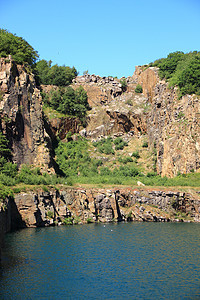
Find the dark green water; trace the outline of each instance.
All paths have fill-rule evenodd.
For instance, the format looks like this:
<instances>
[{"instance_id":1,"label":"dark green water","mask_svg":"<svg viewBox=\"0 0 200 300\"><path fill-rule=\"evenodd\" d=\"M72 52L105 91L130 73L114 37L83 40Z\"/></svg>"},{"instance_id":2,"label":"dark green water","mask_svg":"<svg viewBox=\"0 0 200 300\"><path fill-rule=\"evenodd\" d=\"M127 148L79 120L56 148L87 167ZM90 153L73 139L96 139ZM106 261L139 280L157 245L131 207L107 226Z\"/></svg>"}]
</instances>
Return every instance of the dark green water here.
<instances>
[{"instance_id":1,"label":"dark green water","mask_svg":"<svg viewBox=\"0 0 200 300\"><path fill-rule=\"evenodd\" d=\"M172 223L123 223L119 224L94 225L94 224L23 230L6 235L5 254L0 271L0 299L126 299L200 299L200 224Z\"/></svg>"}]
</instances>

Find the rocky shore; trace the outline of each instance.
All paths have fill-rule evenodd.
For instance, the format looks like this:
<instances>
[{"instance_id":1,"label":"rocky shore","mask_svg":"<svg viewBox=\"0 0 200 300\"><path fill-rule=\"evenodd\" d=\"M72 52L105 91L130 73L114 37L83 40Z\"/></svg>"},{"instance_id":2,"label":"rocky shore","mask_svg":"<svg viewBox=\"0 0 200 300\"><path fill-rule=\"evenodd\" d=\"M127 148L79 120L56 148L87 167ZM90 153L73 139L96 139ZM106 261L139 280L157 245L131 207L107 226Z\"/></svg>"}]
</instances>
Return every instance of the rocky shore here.
<instances>
[{"instance_id":1,"label":"rocky shore","mask_svg":"<svg viewBox=\"0 0 200 300\"><path fill-rule=\"evenodd\" d=\"M1 248L3 243L3 239L6 232L22 228L52 226L64 224L81 224L95 222L118 222L123 221L127 222L131 221L174 222L200 222L200 191L186 192L153 189L139 188L113 188L109 189L93 188L86 189L82 188L71 188L61 187L58 189L51 188L47 191L40 189L36 191L29 191L17 194L12 198L8 199L2 203L0 213L0 242Z\"/></svg>"}]
</instances>

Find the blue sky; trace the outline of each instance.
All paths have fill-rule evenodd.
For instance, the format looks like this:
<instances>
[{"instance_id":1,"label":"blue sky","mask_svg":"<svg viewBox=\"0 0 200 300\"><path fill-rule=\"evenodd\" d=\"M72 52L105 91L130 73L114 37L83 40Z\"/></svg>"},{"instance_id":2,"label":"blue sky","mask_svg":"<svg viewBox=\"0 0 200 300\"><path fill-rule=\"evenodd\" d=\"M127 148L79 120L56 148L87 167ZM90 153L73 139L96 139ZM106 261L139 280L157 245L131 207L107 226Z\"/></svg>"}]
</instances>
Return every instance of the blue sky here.
<instances>
[{"instance_id":1,"label":"blue sky","mask_svg":"<svg viewBox=\"0 0 200 300\"><path fill-rule=\"evenodd\" d=\"M187 52L196 50L200 51L200 0L169 0L165 1L159 0L120 0L92 0L75 0L71 1L65 0L36 0L32 1L18 0L0 0L0 28L4 28L17 35L22 37L37 50L41 59L52 60L53 64L75 66L81 76L86 69L91 74L96 74L102 76L132 76L136 65L142 65L153 61L159 58L167 56L169 52L180 51Z\"/></svg>"}]
</instances>

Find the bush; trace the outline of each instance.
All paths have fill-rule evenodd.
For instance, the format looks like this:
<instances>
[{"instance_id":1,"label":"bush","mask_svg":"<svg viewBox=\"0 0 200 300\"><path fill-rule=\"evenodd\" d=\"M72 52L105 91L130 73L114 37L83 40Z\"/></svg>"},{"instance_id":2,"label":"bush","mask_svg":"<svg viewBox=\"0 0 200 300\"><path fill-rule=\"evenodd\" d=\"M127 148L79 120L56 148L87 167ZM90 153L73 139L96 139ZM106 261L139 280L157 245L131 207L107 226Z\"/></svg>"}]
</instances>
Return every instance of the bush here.
<instances>
[{"instance_id":1,"label":"bush","mask_svg":"<svg viewBox=\"0 0 200 300\"><path fill-rule=\"evenodd\" d=\"M53 219L54 217L54 212L52 211L47 211L47 213L46 214L49 219Z\"/></svg>"},{"instance_id":2,"label":"bush","mask_svg":"<svg viewBox=\"0 0 200 300\"><path fill-rule=\"evenodd\" d=\"M63 221L64 225L73 225L73 218L71 217L67 217L69 218L65 218Z\"/></svg>"},{"instance_id":3,"label":"bush","mask_svg":"<svg viewBox=\"0 0 200 300\"><path fill-rule=\"evenodd\" d=\"M87 93L83 88L82 86L75 90L70 86L65 88L60 88L57 90L51 90L51 91L48 96L49 97L45 96L46 105L50 106L51 107L55 110L63 114L66 114L72 116L77 116L83 122L87 112L90 108L88 101Z\"/></svg>"},{"instance_id":4,"label":"bush","mask_svg":"<svg viewBox=\"0 0 200 300\"><path fill-rule=\"evenodd\" d=\"M125 146L128 146L128 143L124 141L123 140L121 137L117 137L114 141L115 146L115 150L123 150Z\"/></svg>"},{"instance_id":5,"label":"bush","mask_svg":"<svg viewBox=\"0 0 200 300\"><path fill-rule=\"evenodd\" d=\"M127 87L127 82L125 78L124 78L120 80L121 86L123 91L125 91Z\"/></svg>"},{"instance_id":6,"label":"bush","mask_svg":"<svg viewBox=\"0 0 200 300\"><path fill-rule=\"evenodd\" d=\"M93 144L96 148L97 146L97 150L101 153L108 154L106 155L113 154L115 153L113 147L113 142L112 138L108 137L106 140L106 138L99 140L101 141L95 142Z\"/></svg>"},{"instance_id":7,"label":"bush","mask_svg":"<svg viewBox=\"0 0 200 300\"><path fill-rule=\"evenodd\" d=\"M135 89L135 92L138 93L142 93L143 91L142 86L138 84Z\"/></svg>"},{"instance_id":8,"label":"bush","mask_svg":"<svg viewBox=\"0 0 200 300\"><path fill-rule=\"evenodd\" d=\"M92 176L98 173L98 166L102 164L103 163L99 160L94 159L90 158L88 150L88 144L87 140L81 137L79 137L79 139L75 141L64 142L60 142L57 149L55 150L56 154L56 162L58 163L59 167L67 177L71 176L82 175L87 177ZM68 182L68 178L66 181Z\"/></svg>"},{"instance_id":9,"label":"bush","mask_svg":"<svg viewBox=\"0 0 200 300\"><path fill-rule=\"evenodd\" d=\"M142 147L144 148L148 148L148 142L146 140L144 143L143 141Z\"/></svg>"},{"instance_id":10,"label":"bush","mask_svg":"<svg viewBox=\"0 0 200 300\"><path fill-rule=\"evenodd\" d=\"M124 164L127 164L129 162L133 162L133 159L129 156L125 156L127 157L119 157L118 161Z\"/></svg>"},{"instance_id":11,"label":"bush","mask_svg":"<svg viewBox=\"0 0 200 300\"><path fill-rule=\"evenodd\" d=\"M14 195L13 190L8 187L1 184L0 185L0 200L4 200L8 197L14 197Z\"/></svg>"},{"instance_id":12,"label":"bush","mask_svg":"<svg viewBox=\"0 0 200 300\"><path fill-rule=\"evenodd\" d=\"M89 223L93 223L94 222L92 218L90 218L90 217L86 219L86 221L89 225Z\"/></svg>"},{"instance_id":13,"label":"bush","mask_svg":"<svg viewBox=\"0 0 200 300\"><path fill-rule=\"evenodd\" d=\"M141 158L140 157L138 149L137 151L133 152L132 155L134 157L137 159Z\"/></svg>"}]
</instances>

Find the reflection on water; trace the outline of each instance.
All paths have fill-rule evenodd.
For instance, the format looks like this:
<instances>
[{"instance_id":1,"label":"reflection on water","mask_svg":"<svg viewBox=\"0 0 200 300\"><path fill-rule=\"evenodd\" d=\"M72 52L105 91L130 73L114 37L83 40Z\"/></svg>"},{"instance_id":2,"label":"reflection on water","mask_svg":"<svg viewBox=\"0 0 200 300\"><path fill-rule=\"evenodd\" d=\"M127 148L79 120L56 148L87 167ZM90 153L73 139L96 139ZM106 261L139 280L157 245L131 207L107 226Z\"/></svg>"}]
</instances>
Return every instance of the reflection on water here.
<instances>
[{"instance_id":1,"label":"reflection on water","mask_svg":"<svg viewBox=\"0 0 200 300\"><path fill-rule=\"evenodd\" d=\"M146 223L121 223L119 224L95 224L48 228L32 229L21 230L7 235L0 275L0 299L91 299L120 299L124 298L133 299L200 299L200 224Z\"/></svg>"}]
</instances>

